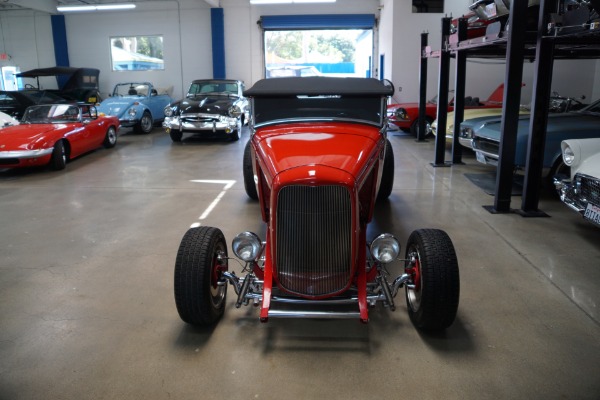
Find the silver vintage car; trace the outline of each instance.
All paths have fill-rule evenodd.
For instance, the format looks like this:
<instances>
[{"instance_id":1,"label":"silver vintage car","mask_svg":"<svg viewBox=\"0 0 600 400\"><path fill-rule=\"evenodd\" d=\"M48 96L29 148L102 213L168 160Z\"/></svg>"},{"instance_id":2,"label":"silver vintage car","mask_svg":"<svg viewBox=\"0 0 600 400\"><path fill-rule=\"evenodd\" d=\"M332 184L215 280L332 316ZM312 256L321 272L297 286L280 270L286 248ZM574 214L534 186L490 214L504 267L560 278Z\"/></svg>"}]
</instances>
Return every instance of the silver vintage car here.
<instances>
[{"instance_id":1,"label":"silver vintage car","mask_svg":"<svg viewBox=\"0 0 600 400\"><path fill-rule=\"evenodd\" d=\"M163 122L163 126L174 142L181 142L184 132L200 134L204 137L225 137L233 141L239 140L242 126L248 119L248 100L243 96L244 84L238 80L212 80L194 80L191 85L184 99L169 104L164 110L165 118Z\"/></svg>"}]
</instances>

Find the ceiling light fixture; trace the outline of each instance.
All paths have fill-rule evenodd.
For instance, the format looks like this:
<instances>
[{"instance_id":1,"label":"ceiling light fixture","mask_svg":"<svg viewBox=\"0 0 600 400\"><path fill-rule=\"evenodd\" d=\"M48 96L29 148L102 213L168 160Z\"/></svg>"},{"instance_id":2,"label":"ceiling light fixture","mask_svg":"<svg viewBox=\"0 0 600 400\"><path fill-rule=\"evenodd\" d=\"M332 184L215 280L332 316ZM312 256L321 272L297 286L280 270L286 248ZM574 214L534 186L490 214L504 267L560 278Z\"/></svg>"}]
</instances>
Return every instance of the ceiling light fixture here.
<instances>
[{"instance_id":1,"label":"ceiling light fixture","mask_svg":"<svg viewBox=\"0 0 600 400\"><path fill-rule=\"evenodd\" d=\"M250 4L258 5L277 4L290 4L294 3L298 4L303 3L333 3L337 1L335 0L250 0Z\"/></svg>"},{"instance_id":2,"label":"ceiling light fixture","mask_svg":"<svg viewBox=\"0 0 600 400\"><path fill-rule=\"evenodd\" d=\"M117 10L121 10L132 9L136 8L136 5L131 3L127 4L114 4L94 5L72 6L57 6L57 11L62 12L77 12L96 11Z\"/></svg>"}]
</instances>

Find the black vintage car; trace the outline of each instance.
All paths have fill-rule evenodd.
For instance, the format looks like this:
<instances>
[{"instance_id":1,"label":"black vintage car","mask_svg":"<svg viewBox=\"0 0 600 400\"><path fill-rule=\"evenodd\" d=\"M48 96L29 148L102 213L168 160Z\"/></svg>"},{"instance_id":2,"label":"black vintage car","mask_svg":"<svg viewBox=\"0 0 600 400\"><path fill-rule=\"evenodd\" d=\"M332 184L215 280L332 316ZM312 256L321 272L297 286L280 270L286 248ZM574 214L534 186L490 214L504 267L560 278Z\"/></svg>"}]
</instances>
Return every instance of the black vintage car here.
<instances>
[{"instance_id":1,"label":"black vintage car","mask_svg":"<svg viewBox=\"0 0 600 400\"><path fill-rule=\"evenodd\" d=\"M22 90L20 91L0 91L0 111L20 120L22 117L26 108L33 105L44 104L69 103L70 101L53 93L48 91L30 90Z\"/></svg>"},{"instance_id":2,"label":"black vintage car","mask_svg":"<svg viewBox=\"0 0 600 400\"><path fill-rule=\"evenodd\" d=\"M242 126L248 120L248 100L243 96L244 84L238 80L194 80L191 85L185 98L170 104L165 108L165 118L163 122L163 126L174 142L181 142L184 132L199 134L203 137L225 137L235 141L239 139Z\"/></svg>"},{"instance_id":3,"label":"black vintage car","mask_svg":"<svg viewBox=\"0 0 600 400\"><path fill-rule=\"evenodd\" d=\"M65 67L57 66L59 67L40 68L27 71L15 75L21 78L36 78L36 85L26 84L25 88L35 89L40 88L39 81L39 77L55 76L58 84L58 89L50 90L60 96L69 100L94 104L102 101L99 91L99 85L98 83L100 70L93 68L87 68Z\"/></svg>"}]
</instances>

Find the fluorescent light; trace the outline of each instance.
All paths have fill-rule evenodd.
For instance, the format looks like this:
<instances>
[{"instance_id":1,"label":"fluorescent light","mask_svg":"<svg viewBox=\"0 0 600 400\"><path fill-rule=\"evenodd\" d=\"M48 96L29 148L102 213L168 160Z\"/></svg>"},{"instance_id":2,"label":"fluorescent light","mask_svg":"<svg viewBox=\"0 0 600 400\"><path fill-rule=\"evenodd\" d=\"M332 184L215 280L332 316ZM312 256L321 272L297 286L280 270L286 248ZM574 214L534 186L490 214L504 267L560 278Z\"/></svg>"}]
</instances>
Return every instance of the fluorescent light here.
<instances>
[{"instance_id":1,"label":"fluorescent light","mask_svg":"<svg viewBox=\"0 0 600 400\"><path fill-rule=\"evenodd\" d=\"M84 12L95 11L118 10L132 9L136 8L136 4L132 4L115 4L93 5L71 6L57 6L57 11L62 12Z\"/></svg>"},{"instance_id":2,"label":"fluorescent light","mask_svg":"<svg viewBox=\"0 0 600 400\"><path fill-rule=\"evenodd\" d=\"M292 2L292 0L250 0L250 4L291 4Z\"/></svg>"},{"instance_id":3,"label":"fluorescent light","mask_svg":"<svg viewBox=\"0 0 600 400\"><path fill-rule=\"evenodd\" d=\"M136 8L136 4L114 4L112 5L108 4L106 5L100 5L96 6L97 11L98 10L117 10L128 9L132 9Z\"/></svg>"},{"instance_id":4,"label":"fluorescent light","mask_svg":"<svg viewBox=\"0 0 600 400\"><path fill-rule=\"evenodd\" d=\"M295 3L299 4L300 3L333 3L337 1L335 0L250 0L250 4L260 5L271 4L288 4Z\"/></svg>"}]
</instances>

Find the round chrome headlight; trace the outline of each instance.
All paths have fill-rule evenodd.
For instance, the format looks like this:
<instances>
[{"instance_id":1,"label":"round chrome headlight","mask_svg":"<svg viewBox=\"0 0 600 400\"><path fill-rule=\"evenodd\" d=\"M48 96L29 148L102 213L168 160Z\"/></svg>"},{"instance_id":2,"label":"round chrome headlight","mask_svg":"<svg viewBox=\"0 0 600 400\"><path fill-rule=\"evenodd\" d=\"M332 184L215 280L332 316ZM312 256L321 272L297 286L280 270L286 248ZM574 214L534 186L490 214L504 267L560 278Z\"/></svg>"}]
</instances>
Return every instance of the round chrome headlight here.
<instances>
[{"instance_id":1,"label":"round chrome headlight","mask_svg":"<svg viewBox=\"0 0 600 400\"><path fill-rule=\"evenodd\" d=\"M394 113L395 117L399 119L407 119L407 114L405 109L403 108L398 108Z\"/></svg>"},{"instance_id":2,"label":"round chrome headlight","mask_svg":"<svg viewBox=\"0 0 600 400\"><path fill-rule=\"evenodd\" d=\"M166 117L172 117L174 113L173 109L169 106L168 106L164 108L164 113Z\"/></svg>"},{"instance_id":3,"label":"round chrome headlight","mask_svg":"<svg viewBox=\"0 0 600 400\"><path fill-rule=\"evenodd\" d=\"M380 235L374 239L370 246L371 253L375 259L382 263L386 264L391 262L397 259L400 252L401 246L397 239L393 235L385 233Z\"/></svg>"},{"instance_id":4,"label":"round chrome headlight","mask_svg":"<svg viewBox=\"0 0 600 400\"><path fill-rule=\"evenodd\" d=\"M232 242L232 248L235 255L244 261L248 262L256 260L260 256L260 252L262 248L262 242L259 237L255 233L251 232L242 232L235 237Z\"/></svg>"},{"instance_id":5,"label":"round chrome headlight","mask_svg":"<svg viewBox=\"0 0 600 400\"><path fill-rule=\"evenodd\" d=\"M238 118L242 113L242 111L240 107L236 105L233 106L228 109L228 113L231 117L236 118Z\"/></svg>"},{"instance_id":6,"label":"round chrome headlight","mask_svg":"<svg viewBox=\"0 0 600 400\"><path fill-rule=\"evenodd\" d=\"M562 156L565 164L568 166L572 165L575 159L575 155L573 149L569 146L567 145L563 150Z\"/></svg>"},{"instance_id":7,"label":"round chrome headlight","mask_svg":"<svg viewBox=\"0 0 600 400\"><path fill-rule=\"evenodd\" d=\"M134 117L136 114L136 110L135 108L131 108L128 110L128 114L132 117Z\"/></svg>"},{"instance_id":8,"label":"round chrome headlight","mask_svg":"<svg viewBox=\"0 0 600 400\"><path fill-rule=\"evenodd\" d=\"M473 135L473 130L470 128L461 128L460 133L460 137L468 139L472 139Z\"/></svg>"}]
</instances>

